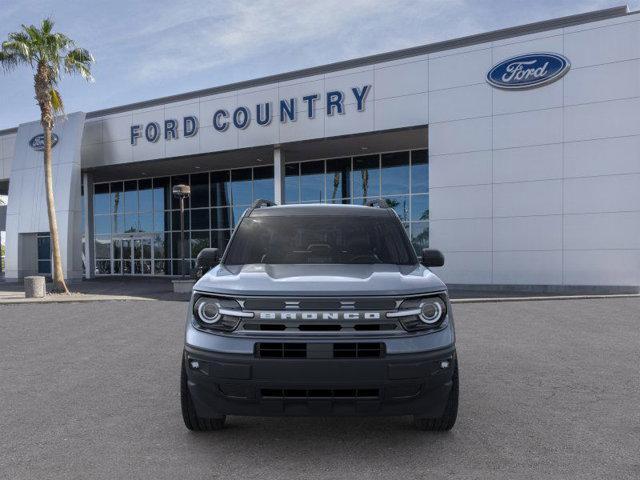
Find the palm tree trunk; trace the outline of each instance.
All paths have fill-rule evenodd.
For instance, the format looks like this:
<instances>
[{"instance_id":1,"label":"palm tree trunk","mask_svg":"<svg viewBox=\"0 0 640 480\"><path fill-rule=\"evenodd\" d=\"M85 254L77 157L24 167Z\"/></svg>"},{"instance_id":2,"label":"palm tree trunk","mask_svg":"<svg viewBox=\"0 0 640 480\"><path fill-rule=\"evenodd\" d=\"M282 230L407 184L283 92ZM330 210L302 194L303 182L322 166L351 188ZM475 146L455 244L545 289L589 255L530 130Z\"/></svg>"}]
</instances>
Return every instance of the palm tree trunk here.
<instances>
[{"instance_id":1,"label":"palm tree trunk","mask_svg":"<svg viewBox=\"0 0 640 480\"><path fill-rule=\"evenodd\" d=\"M47 208L51 239L51 244L53 256L52 275L53 273L53 286L52 291L58 293L69 293L64 278L60 252L58 228L54 202L51 153L51 137L52 129L50 125L44 124L44 138L45 142L44 157L45 184L46 188Z\"/></svg>"}]
</instances>

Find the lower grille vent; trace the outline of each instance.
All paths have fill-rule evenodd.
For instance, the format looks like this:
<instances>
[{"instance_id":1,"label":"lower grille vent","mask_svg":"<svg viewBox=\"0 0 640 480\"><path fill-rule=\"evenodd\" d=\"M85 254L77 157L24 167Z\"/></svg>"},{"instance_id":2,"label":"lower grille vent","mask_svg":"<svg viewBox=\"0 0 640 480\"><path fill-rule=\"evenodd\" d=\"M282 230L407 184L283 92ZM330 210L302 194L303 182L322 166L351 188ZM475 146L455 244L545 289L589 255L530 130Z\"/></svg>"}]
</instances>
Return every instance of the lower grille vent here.
<instances>
[{"instance_id":1,"label":"lower grille vent","mask_svg":"<svg viewBox=\"0 0 640 480\"><path fill-rule=\"evenodd\" d=\"M259 357L264 358L306 358L307 351L307 347L306 343L260 343L256 345L256 350Z\"/></svg>"},{"instance_id":2,"label":"lower grille vent","mask_svg":"<svg viewBox=\"0 0 640 480\"><path fill-rule=\"evenodd\" d=\"M379 389L289 389L265 388L261 390L261 397L266 398L293 399L376 399L380 397Z\"/></svg>"},{"instance_id":3,"label":"lower grille vent","mask_svg":"<svg viewBox=\"0 0 640 480\"><path fill-rule=\"evenodd\" d=\"M383 343L335 343L333 351L334 355L334 358L379 358L383 356Z\"/></svg>"},{"instance_id":4,"label":"lower grille vent","mask_svg":"<svg viewBox=\"0 0 640 480\"><path fill-rule=\"evenodd\" d=\"M304 358L327 359L332 358L336 359L357 358L380 358L384 356L384 343L366 343L362 342L350 343L319 344L295 343L277 343L264 342L256 344L255 350L256 354L259 358Z\"/></svg>"}]
</instances>

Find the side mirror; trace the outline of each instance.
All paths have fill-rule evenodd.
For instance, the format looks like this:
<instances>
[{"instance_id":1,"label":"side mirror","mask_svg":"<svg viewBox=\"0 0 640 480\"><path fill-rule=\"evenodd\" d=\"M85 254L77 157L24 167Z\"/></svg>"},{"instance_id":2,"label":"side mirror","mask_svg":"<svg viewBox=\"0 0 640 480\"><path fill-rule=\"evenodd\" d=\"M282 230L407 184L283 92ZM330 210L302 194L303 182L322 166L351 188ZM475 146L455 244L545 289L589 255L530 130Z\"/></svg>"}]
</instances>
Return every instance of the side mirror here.
<instances>
[{"instance_id":1,"label":"side mirror","mask_svg":"<svg viewBox=\"0 0 640 480\"><path fill-rule=\"evenodd\" d=\"M426 248L422 250L421 259L421 263L426 267L440 267L444 266L444 256L439 250L435 249L430 249Z\"/></svg>"},{"instance_id":2,"label":"side mirror","mask_svg":"<svg viewBox=\"0 0 640 480\"><path fill-rule=\"evenodd\" d=\"M220 253L218 248L203 248L198 255L196 261L196 270L198 276L202 276L217 265L219 264L220 260Z\"/></svg>"}]
</instances>

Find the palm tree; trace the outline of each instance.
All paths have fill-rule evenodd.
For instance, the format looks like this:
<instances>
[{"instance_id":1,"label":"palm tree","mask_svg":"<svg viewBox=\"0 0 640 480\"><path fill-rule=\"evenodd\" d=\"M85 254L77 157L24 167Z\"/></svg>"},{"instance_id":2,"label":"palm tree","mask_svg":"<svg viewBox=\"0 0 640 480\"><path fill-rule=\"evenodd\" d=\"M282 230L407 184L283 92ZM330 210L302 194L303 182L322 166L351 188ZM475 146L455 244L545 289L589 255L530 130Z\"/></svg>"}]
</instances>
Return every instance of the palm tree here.
<instances>
[{"instance_id":1,"label":"palm tree","mask_svg":"<svg viewBox=\"0 0 640 480\"><path fill-rule=\"evenodd\" d=\"M68 289L65 283L60 254L58 230L54 202L51 159L52 133L56 114L63 114L63 103L57 87L61 77L61 70L68 74L79 74L88 81L92 80L90 67L94 59L86 49L76 47L75 43L65 35L52 32L54 22L48 18L43 20L40 27L22 25L22 31L10 33L7 40L2 43L0 50L0 63L7 72L21 65L30 66L34 73L35 98L41 111L41 122L44 132L44 166L48 216L53 254L53 291L68 293Z\"/></svg>"}]
</instances>

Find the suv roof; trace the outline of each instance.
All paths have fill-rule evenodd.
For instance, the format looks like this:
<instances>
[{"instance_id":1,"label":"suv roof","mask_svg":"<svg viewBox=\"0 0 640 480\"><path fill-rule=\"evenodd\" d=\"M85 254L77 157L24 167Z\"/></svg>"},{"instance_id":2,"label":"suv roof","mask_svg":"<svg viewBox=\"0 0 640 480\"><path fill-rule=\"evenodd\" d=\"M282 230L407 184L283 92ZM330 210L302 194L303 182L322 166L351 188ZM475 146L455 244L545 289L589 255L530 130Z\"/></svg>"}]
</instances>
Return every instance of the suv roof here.
<instances>
[{"instance_id":1,"label":"suv roof","mask_svg":"<svg viewBox=\"0 0 640 480\"><path fill-rule=\"evenodd\" d=\"M319 203L315 204L301 204L274 206L264 206L252 209L248 216L254 217L261 216L272 216L307 215L311 216L315 215L364 216L378 216L389 215L390 208L383 208L357 205L339 204L324 204Z\"/></svg>"}]
</instances>

